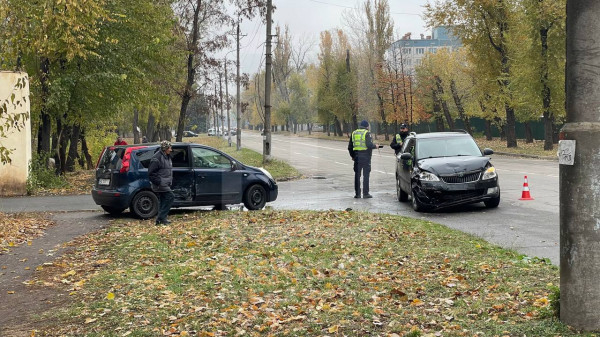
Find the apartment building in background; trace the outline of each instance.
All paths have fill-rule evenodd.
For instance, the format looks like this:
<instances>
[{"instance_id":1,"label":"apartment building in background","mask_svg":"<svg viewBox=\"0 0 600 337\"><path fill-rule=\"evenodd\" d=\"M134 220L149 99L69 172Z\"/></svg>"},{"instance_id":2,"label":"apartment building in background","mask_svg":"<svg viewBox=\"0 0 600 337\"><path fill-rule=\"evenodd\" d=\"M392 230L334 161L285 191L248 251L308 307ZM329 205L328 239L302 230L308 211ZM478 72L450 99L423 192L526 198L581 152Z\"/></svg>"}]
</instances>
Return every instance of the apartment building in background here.
<instances>
[{"instance_id":1,"label":"apartment building in background","mask_svg":"<svg viewBox=\"0 0 600 337\"><path fill-rule=\"evenodd\" d=\"M396 65L402 63L403 67L404 73L408 75L414 75L415 68L421 64L423 58L429 53L434 53L443 48L451 50L456 50L462 46L462 42L456 37L452 33L448 27L440 26L432 29L432 35L428 36L421 34L419 39L413 39L410 32L405 34L401 39L394 42L388 51L386 58L389 60L396 60Z\"/></svg>"}]
</instances>

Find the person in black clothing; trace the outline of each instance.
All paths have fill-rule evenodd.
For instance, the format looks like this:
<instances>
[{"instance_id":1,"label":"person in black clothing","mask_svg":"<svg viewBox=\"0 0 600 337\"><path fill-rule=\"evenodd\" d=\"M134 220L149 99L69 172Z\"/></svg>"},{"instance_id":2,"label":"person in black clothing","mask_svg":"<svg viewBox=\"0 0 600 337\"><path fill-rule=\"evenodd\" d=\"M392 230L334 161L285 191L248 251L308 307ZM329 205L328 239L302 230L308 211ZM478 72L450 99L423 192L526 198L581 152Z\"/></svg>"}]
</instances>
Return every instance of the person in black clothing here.
<instances>
[{"instance_id":1,"label":"person in black clothing","mask_svg":"<svg viewBox=\"0 0 600 337\"><path fill-rule=\"evenodd\" d=\"M369 193L369 181L371 166L372 149L378 148L379 145L373 143L371 134L369 131L369 123L364 119L360 124L359 128L353 132L348 145L348 150L351 157L354 162L354 167L355 177L354 182L355 194L354 198L361 198L360 178L362 172L363 180L363 198L373 198Z\"/></svg>"},{"instance_id":2,"label":"person in black clothing","mask_svg":"<svg viewBox=\"0 0 600 337\"><path fill-rule=\"evenodd\" d=\"M395 135L395 136L390 144L390 148L394 149L395 155L399 155L398 154L401 150L403 143L405 139L409 134L408 128L406 124L402 123L400 126L400 133Z\"/></svg>"},{"instance_id":3,"label":"person in black clothing","mask_svg":"<svg viewBox=\"0 0 600 337\"><path fill-rule=\"evenodd\" d=\"M160 149L152 158L148 169L149 179L151 183L152 190L156 193L159 199L159 208L156 220L156 225L166 225L170 223L170 221L166 219L174 200L174 195L171 188L173 178L172 169L172 162L170 154L172 150L171 143L165 140L161 142Z\"/></svg>"}]
</instances>

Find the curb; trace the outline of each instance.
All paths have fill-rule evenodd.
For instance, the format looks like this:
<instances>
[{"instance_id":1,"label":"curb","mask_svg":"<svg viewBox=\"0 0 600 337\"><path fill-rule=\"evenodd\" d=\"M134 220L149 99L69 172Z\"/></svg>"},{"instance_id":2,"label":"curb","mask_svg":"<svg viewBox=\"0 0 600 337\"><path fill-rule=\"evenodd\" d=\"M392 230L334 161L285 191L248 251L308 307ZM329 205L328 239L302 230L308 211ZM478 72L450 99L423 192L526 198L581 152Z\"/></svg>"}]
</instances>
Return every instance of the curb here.
<instances>
[{"instance_id":1,"label":"curb","mask_svg":"<svg viewBox=\"0 0 600 337\"><path fill-rule=\"evenodd\" d=\"M558 161L558 157L550 156L543 156L524 154L519 154L503 152L494 152L494 154L505 156L518 157L526 158L535 159L545 160Z\"/></svg>"}]
</instances>

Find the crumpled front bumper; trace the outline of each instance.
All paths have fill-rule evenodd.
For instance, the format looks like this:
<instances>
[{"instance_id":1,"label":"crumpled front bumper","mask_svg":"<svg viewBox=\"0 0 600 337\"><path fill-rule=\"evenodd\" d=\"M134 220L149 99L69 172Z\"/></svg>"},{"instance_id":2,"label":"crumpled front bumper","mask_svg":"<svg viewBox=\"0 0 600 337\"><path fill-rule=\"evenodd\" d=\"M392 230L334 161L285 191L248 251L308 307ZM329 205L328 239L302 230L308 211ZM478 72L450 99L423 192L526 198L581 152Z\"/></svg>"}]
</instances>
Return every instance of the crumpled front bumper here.
<instances>
[{"instance_id":1,"label":"crumpled front bumper","mask_svg":"<svg viewBox=\"0 0 600 337\"><path fill-rule=\"evenodd\" d=\"M475 203L498 197L500 193L498 177L492 179L481 181L466 183L454 183L450 184L442 181L429 182L413 180L413 190L417 199L425 206L431 209L439 209L461 205Z\"/></svg>"}]
</instances>

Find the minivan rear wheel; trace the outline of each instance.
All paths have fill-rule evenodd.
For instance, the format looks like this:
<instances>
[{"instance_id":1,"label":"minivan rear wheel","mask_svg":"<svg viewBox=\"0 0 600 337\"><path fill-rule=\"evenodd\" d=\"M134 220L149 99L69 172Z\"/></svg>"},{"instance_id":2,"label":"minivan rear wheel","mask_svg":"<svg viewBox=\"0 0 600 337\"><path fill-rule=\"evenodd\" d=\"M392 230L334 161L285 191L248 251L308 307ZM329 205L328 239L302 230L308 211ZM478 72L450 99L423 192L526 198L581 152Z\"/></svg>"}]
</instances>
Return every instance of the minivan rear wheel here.
<instances>
[{"instance_id":1,"label":"minivan rear wheel","mask_svg":"<svg viewBox=\"0 0 600 337\"><path fill-rule=\"evenodd\" d=\"M244 195L243 202L246 208L250 210L258 210L262 209L265 205L267 200L267 196L265 188L258 184L256 184L249 187L246 191Z\"/></svg>"},{"instance_id":2,"label":"minivan rear wheel","mask_svg":"<svg viewBox=\"0 0 600 337\"><path fill-rule=\"evenodd\" d=\"M141 219L147 219L156 216L158 209L158 204L159 204L157 196L153 192L149 191L142 191L135 195L135 196L130 207L131 212Z\"/></svg>"},{"instance_id":3,"label":"minivan rear wheel","mask_svg":"<svg viewBox=\"0 0 600 337\"><path fill-rule=\"evenodd\" d=\"M121 213L126 209L124 208L120 208L109 206L101 205L102 209L108 213L112 215L117 215Z\"/></svg>"}]
</instances>

